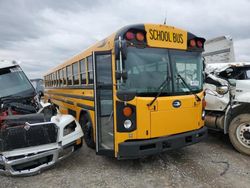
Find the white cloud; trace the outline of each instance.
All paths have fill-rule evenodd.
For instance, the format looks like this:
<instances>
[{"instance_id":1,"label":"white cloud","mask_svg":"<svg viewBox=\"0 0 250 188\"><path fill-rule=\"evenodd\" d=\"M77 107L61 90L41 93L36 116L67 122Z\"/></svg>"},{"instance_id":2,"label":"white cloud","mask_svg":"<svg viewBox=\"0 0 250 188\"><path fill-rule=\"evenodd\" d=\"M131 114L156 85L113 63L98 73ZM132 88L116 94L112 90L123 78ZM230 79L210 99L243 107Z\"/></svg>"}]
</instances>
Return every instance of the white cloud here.
<instances>
[{"instance_id":1,"label":"white cloud","mask_svg":"<svg viewBox=\"0 0 250 188\"><path fill-rule=\"evenodd\" d=\"M242 61L246 61L250 62L250 38L246 39L244 39L235 41L234 45L236 57L236 59Z\"/></svg>"},{"instance_id":2,"label":"white cloud","mask_svg":"<svg viewBox=\"0 0 250 188\"><path fill-rule=\"evenodd\" d=\"M99 1L45 1L40 1L18 0L15 7L11 1L0 2L0 25L1 23L0 38L1 44L0 55L1 59L15 59L23 62L22 65L30 78L40 77L50 68L55 66L84 49L114 32L124 25L138 23L163 23L165 17L167 14L167 24L186 29L198 35L208 38L216 37L220 35L230 35L234 38L235 44L235 51L237 60L250 60L249 54L248 50L250 46L250 37L249 32L250 24L249 20L250 14L249 10L250 2L246 0L230 1L224 0L216 1L194 0L185 1L177 0L151 0L145 1L141 0Z\"/></svg>"}]
</instances>

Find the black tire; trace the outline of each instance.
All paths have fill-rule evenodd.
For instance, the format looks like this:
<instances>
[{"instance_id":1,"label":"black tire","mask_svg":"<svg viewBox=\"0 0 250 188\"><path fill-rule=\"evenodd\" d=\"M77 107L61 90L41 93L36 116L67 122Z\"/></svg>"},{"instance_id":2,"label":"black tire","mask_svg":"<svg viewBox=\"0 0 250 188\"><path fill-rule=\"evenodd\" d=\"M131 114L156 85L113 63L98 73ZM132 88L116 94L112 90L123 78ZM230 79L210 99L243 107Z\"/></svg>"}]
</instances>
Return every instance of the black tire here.
<instances>
[{"instance_id":1,"label":"black tire","mask_svg":"<svg viewBox=\"0 0 250 188\"><path fill-rule=\"evenodd\" d=\"M96 144L95 144L94 140L93 129L90 121L87 115L85 114L80 117L80 124L82 128L84 135L83 137L87 146L90 148L95 149Z\"/></svg>"},{"instance_id":2,"label":"black tire","mask_svg":"<svg viewBox=\"0 0 250 188\"><path fill-rule=\"evenodd\" d=\"M250 114L241 114L233 118L229 126L229 137L231 142L235 149L239 151L241 153L248 155L250 155Z\"/></svg>"}]
</instances>

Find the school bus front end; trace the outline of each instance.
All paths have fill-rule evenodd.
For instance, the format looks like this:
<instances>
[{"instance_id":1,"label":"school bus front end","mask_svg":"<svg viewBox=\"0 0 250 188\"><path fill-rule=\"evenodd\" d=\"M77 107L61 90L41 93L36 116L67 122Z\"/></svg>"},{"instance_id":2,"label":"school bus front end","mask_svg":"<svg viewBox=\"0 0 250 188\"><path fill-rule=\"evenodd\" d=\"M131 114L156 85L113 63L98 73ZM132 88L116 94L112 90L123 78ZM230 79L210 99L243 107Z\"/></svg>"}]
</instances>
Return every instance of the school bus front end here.
<instances>
[{"instance_id":1,"label":"school bus front end","mask_svg":"<svg viewBox=\"0 0 250 188\"><path fill-rule=\"evenodd\" d=\"M203 84L203 64L201 55L205 40L185 31L176 28L163 25L147 25L145 24L124 28L117 33L115 40L115 64L113 69L115 70L114 79L115 84L113 93L114 101L114 146L115 156L120 159L133 158L137 158L149 155L153 155L165 151L175 149L197 143L204 139L207 134L207 130L204 126L204 95L202 86Z\"/></svg>"},{"instance_id":2,"label":"school bus front end","mask_svg":"<svg viewBox=\"0 0 250 188\"><path fill-rule=\"evenodd\" d=\"M204 125L204 95L202 87L203 83L203 64L201 56L205 40L183 30L163 25L142 24L125 27L112 35L53 69L45 77L46 89L45 96L63 112L72 114L78 119L82 127L86 144L90 147L95 148L97 154L111 156L121 159L138 158L159 153L165 151L182 147L199 142L206 137L207 131Z\"/></svg>"}]
</instances>

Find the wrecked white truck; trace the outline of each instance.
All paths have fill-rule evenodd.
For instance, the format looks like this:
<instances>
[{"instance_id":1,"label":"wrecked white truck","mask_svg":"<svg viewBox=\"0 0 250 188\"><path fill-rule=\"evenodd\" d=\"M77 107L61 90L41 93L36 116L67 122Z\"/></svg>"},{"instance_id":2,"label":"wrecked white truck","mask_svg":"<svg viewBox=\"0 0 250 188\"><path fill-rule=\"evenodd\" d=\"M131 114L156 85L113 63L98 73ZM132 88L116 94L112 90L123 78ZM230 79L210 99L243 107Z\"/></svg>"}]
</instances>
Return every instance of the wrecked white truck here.
<instances>
[{"instance_id":1,"label":"wrecked white truck","mask_svg":"<svg viewBox=\"0 0 250 188\"><path fill-rule=\"evenodd\" d=\"M8 175L31 175L39 173L40 171L53 165L58 161L68 156L82 146L82 141L83 133L79 124L71 115L61 115L54 106L48 103L44 104L39 102L34 88L18 64L14 62L4 61L0 61L0 143L0 173Z\"/></svg>"},{"instance_id":2,"label":"wrecked white truck","mask_svg":"<svg viewBox=\"0 0 250 188\"><path fill-rule=\"evenodd\" d=\"M224 131L225 134L229 134L230 140L235 149L244 154L250 155L250 63L245 63L215 63L207 64L205 72L206 76L205 83L204 87L206 94L205 98L207 103L206 108L206 113L205 124L210 128Z\"/></svg>"}]
</instances>

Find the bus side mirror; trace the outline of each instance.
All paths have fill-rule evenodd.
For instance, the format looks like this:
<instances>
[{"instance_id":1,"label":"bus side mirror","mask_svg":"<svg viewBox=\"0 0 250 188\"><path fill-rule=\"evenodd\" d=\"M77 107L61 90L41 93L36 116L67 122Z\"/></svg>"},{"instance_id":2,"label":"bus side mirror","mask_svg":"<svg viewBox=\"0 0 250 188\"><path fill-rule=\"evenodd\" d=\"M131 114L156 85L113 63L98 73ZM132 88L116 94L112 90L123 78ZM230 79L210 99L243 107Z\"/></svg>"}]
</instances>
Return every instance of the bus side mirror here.
<instances>
[{"instance_id":1,"label":"bus side mirror","mask_svg":"<svg viewBox=\"0 0 250 188\"><path fill-rule=\"evenodd\" d=\"M115 74L116 80L120 80L122 77L123 80L127 80L128 74L127 76L127 71L124 70L123 72L119 71L116 71Z\"/></svg>"},{"instance_id":2,"label":"bus side mirror","mask_svg":"<svg viewBox=\"0 0 250 188\"><path fill-rule=\"evenodd\" d=\"M122 56L122 59L125 60L127 56L127 44L125 40L120 40L122 41L116 40L115 43L115 59L118 60L120 59L120 52ZM121 46L120 44L121 42Z\"/></svg>"}]
</instances>

